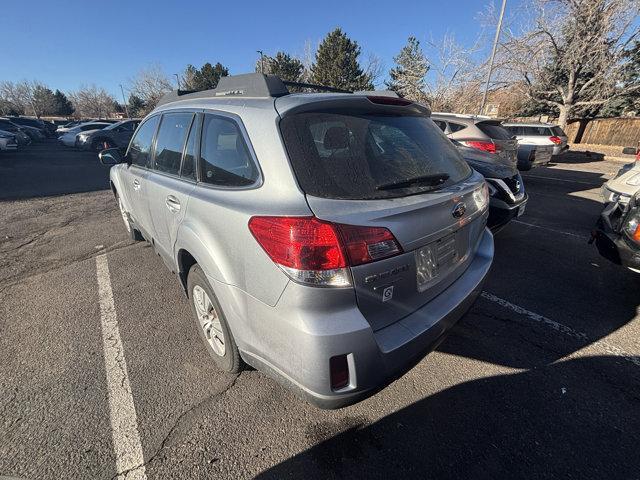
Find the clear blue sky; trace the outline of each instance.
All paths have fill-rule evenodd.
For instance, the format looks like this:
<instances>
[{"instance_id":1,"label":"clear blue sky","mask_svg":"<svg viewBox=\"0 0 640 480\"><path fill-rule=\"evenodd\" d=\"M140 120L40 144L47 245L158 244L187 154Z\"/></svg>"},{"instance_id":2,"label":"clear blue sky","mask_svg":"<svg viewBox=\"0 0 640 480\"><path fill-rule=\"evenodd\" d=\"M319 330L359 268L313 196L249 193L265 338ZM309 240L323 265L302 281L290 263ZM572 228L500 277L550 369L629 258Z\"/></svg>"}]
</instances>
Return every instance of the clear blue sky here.
<instances>
[{"instance_id":1,"label":"clear blue sky","mask_svg":"<svg viewBox=\"0 0 640 480\"><path fill-rule=\"evenodd\" d=\"M64 91L73 90L84 84L97 84L120 97L118 84L125 84L142 67L158 63L169 75L182 71L188 63L199 66L206 62L222 62L233 73L244 73L252 70L259 49L270 55L279 50L302 56L306 40L316 45L327 32L338 26L360 44L364 53L372 52L381 58L387 70L393 64L392 59L411 34L423 41L451 32L462 43L473 42L482 28L477 19L486 2L482 0L433 1L429 0L385 1L376 6L374 1L340 1L328 0L310 2L285 0L271 1L222 2L199 0L184 1L116 0L99 2L74 0L70 1L31 0L2 2L0 27L4 40L0 55L0 80L36 79ZM508 9L522 0L510 0Z\"/></svg>"}]
</instances>

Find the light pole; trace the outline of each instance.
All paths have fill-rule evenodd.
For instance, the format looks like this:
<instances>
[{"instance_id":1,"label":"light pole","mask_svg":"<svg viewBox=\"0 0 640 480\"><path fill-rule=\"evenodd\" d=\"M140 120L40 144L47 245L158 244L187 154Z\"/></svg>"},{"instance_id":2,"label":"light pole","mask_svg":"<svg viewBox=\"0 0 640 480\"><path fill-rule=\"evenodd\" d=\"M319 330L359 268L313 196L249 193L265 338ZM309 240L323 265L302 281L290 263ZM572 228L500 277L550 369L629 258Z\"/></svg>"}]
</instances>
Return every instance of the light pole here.
<instances>
[{"instance_id":1,"label":"light pole","mask_svg":"<svg viewBox=\"0 0 640 480\"><path fill-rule=\"evenodd\" d=\"M499 19L493 44L485 86L481 105L478 114L482 114L486 101L493 68L494 60L500 35L503 18L506 6L506 0L502 0L502 4Z\"/></svg>"},{"instance_id":2,"label":"light pole","mask_svg":"<svg viewBox=\"0 0 640 480\"><path fill-rule=\"evenodd\" d=\"M122 92L123 103L125 108L125 112L127 116L127 118L130 118L128 107L124 92L122 84L120 84L121 94Z\"/></svg>"},{"instance_id":3,"label":"light pole","mask_svg":"<svg viewBox=\"0 0 640 480\"><path fill-rule=\"evenodd\" d=\"M264 73L264 54L262 50L257 50L256 52L260 54L260 73Z\"/></svg>"}]
</instances>

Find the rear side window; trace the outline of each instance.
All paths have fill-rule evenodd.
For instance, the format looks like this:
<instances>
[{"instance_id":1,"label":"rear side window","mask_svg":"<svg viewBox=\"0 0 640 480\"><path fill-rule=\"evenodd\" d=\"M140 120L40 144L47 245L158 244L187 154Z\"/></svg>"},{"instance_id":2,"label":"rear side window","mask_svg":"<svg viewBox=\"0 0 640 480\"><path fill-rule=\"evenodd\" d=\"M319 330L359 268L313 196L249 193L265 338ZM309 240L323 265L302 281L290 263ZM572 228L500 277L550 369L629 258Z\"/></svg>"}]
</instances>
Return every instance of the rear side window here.
<instances>
[{"instance_id":1,"label":"rear side window","mask_svg":"<svg viewBox=\"0 0 640 480\"><path fill-rule=\"evenodd\" d=\"M553 135L558 136L566 136L566 134L562 129L562 128L558 126L555 126L551 128Z\"/></svg>"},{"instance_id":2,"label":"rear side window","mask_svg":"<svg viewBox=\"0 0 640 480\"><path fill-rule=\"evenodd\" d=\"M470 175L471 171L454 146L427 116L417 115L354 114L347 110L333 110L293 114L286 117L280 122L280 127L290 159L300 186L305 193L322 198L347 199L370 199L399 197L433 190L436 186L422 184L389 189L380 187L420 177L444 174L447 178L439 187L459 182Z\"/></svg>"},{"instance_id":3,"label":"rear side window","mask_svg":"<svg viewBox=\"0 0 640 480\"><path fill-rule=\"evenodd\" d=\"M449 126L450 130L451 133L455 133L467 127L466 125L462 124L449 122Z\"/></svg>"},{"instance_id":4,"label":"rear side window","mask_svg":"<svg viewBox=\"0 0 640 480\"><path fill-rule=\"evenodd\" d=\"M436 125L441 130L444 132L446 129L446 122L439 120L433 120L433 121Z\"/></svg>"},{"instance_id":5,"label":"rear side window","mask_svg":"<svg viewBox=\"0 0 640 480\"><path fill-rule=\"evenodd\" d=\"M155 170L175 175L179 175L183 149L185 142L194 113L170 113L163 115L159 130L157 136L155 152Z\"/></svg>"},{"instance_id":6,"label":"rear side window","mask_svg":"<svg viewBox=\"0 0 640 480\"><path fill-rule=\"evenodd\" d=\"M142 124L131 141L127 155L133 164L136 165L149 168L150 164L150 152L153 139L159 121L160 115L155 116L150 118Z\"/></svg>"},{"instance_id":7,"label":"rear side window","mask_svg":"<svg viewBox=\"0 0 640 480\"><path fill-rule=\"evenodd\" d=\"M492 139L501 140L509 140L513 135L508 131L498 122L492 122L486 121L477 123L476 126L486 135Z\"/></svg>"},{"instance_id":8,"label":"rear side window","mask_svg":"<svg viewBox=\"0 0 640 480\"><path fill-rule=\"evenodd\" d=\"M239 187L251 185L256 182L259 176L258 170L253 161L238 125L232 119L206 114L203 123L200 156L201 181L208 184L231 187Z\"/></svg>"}]
</instances>

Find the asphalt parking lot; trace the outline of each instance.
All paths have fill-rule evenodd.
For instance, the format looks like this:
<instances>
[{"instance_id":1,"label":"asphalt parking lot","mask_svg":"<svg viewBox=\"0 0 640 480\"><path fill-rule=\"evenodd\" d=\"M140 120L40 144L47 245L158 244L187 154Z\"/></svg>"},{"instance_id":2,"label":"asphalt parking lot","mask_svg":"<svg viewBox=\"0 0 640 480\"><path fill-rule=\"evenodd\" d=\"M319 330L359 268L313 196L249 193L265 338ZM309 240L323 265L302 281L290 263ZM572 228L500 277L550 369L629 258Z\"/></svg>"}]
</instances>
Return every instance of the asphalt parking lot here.
<instances>
[{"instance_id":1,"label":"asphalt parking lot","mask_svg":"<svg viewBox=\"0 0 640 480\"><path fill-rule=\"evenodd\" d=\"M202 346L178 282L148 245L129 241L108 185L108 172L92 154L73 151L48 142L0 157L0 475L28 478L215 478L594 478L640 479L639 435L640 429L640 277L605 261L586 240L601 208L599 188L621 165L583 154L569 154L523 176L530 198L525 215L496 235L496 260L482 296L439 348L404 376L372 398L338 411L321 411L309 405L258 371L247 370L236 376L217 372ZM124 423L114 424L113 408L126 413ZM105 318L118 328L115 336L105 329Z\"/></svg>"}]
</instances>

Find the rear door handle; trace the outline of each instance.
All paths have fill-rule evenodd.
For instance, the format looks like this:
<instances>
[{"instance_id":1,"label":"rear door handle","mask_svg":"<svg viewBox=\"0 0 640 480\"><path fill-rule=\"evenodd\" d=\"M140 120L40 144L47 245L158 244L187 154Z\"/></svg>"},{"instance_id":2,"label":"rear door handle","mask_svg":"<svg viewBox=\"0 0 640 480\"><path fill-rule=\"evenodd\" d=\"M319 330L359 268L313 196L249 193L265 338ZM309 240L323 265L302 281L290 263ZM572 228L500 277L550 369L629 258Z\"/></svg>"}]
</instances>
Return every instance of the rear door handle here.
<instances>
[{"instance_id":1,"label":"rear door handle","mask_svg":"<svg viewBox=\"0 0 640 480\"><path fill-rule=\"evenodd\" d=\"M139 190L141 186L141 185L138 179L134 179L133 184L134 191L135 190Z\"/></svg>"},{"instance_id":2,"label":"rear door handle","mask_svg":"<svg viewBox=\"0 0 640 480\"><path fill-rule=\"evenodd\" d=\"M169 194L166 198L165 203L168 209L173 213L175 213L179 211L181 207L179 200L174 196Z\"/></svg>"}]
</instances>

